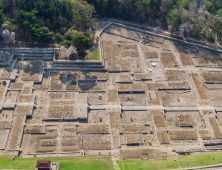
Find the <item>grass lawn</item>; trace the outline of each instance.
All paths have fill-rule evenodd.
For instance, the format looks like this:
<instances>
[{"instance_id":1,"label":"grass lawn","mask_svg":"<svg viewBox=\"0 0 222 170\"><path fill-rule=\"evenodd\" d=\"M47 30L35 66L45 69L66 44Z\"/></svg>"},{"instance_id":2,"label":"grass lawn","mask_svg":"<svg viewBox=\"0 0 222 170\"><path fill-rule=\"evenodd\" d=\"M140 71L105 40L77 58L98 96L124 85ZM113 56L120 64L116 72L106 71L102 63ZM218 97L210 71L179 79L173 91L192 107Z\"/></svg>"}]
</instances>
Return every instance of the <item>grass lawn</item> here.
<instances>
[{"instance_id":1,"label":"grass lawn","mask_svg":"<svg viewBox=\"0 0 222 170\"><path fill-rule=\"evenodd\" d=\"M123 161L117 161L119 165L120 169L121 170L123 170L123 164L125 168L125 170L156 170L171 169L175 169L179 168L179 167L176 161L172 160L125 160Z\"/></svg>"},{"instance_id":2,"label":"grass lawn","mask_svg":"<svg viewBox=\"0 0 222 170\"><path fill-rule=\"evenodd\" d=\"M125 170L158 170L171 169L175 169L179 168L179 165L182 168L186 168L202 166L207 166L211 165L220 164L222 163L222 153L212 153L214 154L195 155L183 156L177 159L177 161L171 160L126 160L120 161L116 160L116 161L119 166L120 170L123 170L125 166Z\"/></svg>"},{"instance_id":3,"label":"grass lawn","mask_svg":"<svg viewBox=\"0 0 222 170\"><path fill-rule=\"evenodd\" d=\"M60 170L113 170L113 167L111 158L91 157L68 157L48 158L18 158L14 161L12 161L12 157L0 157L0 168L7 169L29 169L33 170L35 169L35 165L37 160L50 160L54 162L60 162Z\"/></svg>"},{"instance_id":4,"label":"grass lawn","mask_svg":"<svg viewBox=\"0 0 222 170\"><path fill-rule=\"evenodd\" d=\"M92 56L90 60L99 61L100 61L100 55L99 48L96 48L95 50L91 52Z\"/></svg>"},{"instance_id":5,"label":"grass lawn","mask_svg":"<svg viewBox=\"0 0 222 170\"><path fill-rule=\"evenodd\" d=\"M29 169L34 170L35 165L37 160L50 160L54 162L60 162L60 170L112 170L113 166L111 158L107 157L106 158L96 157L69 157L47 158L18 158L14 161L12 161L12 157L0 157L0 168L11 169ZM197 155L184 156L177 159L177 161L171 160L115 160L119 166L120 170L157 170L172 169L176 169L180 167L185 168L203 166L213 165L222 163L222 153L215 153L211 154Z\"/></svg>"},{"instance_id":6,"label":"grass lawn","mask_svg":"<svg viewBox=\"0 0 222 170\"><path fill-rule=\"evenodd\" d=\"M222 153L213 153L211 154L197 155L193 155L181 157L176 160L179 162L179 163L182 169L183 168L187 167L187 168L191 167L206 166L210 165L221 164L222 162Z\"/></svg>"},{"instance_id":7,"label":"grass lawn","mask_svg":"<svg viewBox=\"0 0 222 170\"><path fill-rule=\"evenodd\" d=\"M89 60L98 61L100 61L100 57L99 44L99 38L97 38L96 41L95 47L93 51L91 52L89 53L91 53L90 56L91 56Z\"/></svg>"}]
</instances>

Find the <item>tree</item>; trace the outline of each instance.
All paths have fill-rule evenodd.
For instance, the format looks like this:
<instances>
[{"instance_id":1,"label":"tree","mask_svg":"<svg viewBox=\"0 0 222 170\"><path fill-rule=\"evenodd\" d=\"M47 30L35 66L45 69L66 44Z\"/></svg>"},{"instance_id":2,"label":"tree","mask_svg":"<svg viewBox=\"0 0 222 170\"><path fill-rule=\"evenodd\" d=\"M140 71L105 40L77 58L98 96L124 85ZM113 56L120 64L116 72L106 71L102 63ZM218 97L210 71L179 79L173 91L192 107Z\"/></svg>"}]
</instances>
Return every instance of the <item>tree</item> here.
<instances>
[{"instance_id":1,"label":"tree","mask_svg":"<svg viewBox=\"0 0 222 170\"><path fill-rule=\"evenodd\" d=\"M28 31L30 29L31 23L28 21L24 21L23 24Z\"/></svg>"},{"instance_id":2,"label":"tree","mask_svg":"<svg viewBox=\"0 0 222 170\"><path fill-rule=\"evenodd\" d=\"M23 25L23 22L26 21L30 22L31 24L34 23L35 19L36 19L36 15L37 11L34 10L30 12L26 12L22 10L20 10L20 11L17 15L16 19L20 25Z\"/></svg>"},{"instance_id":3,"label":"tree","mask_svg":"<svg viewBox=\"0 0 222 170\"><path fill-rule=\"evenodd\" d=\"M221 20L217 20L213 23L212 27L213 31L218 34L221 35L222 35L222 21Z\"/></svg>"},{"instance_id":4,"label":"tree","mask_svg":"<svg viewBox=\"0 0 222 170\"><path fill-rule=\"evenodd\" d=\"M46 27L40 27L40 25L39 24L35 24L33 25L29 22L28 21L24 21L23 24L25 27L29 32L35 40L42 41L47 41L51 40L54 33L49 31L50 30Z\"/></svg>"},{"instance_id":5,"label":"tree","mask_svg":"<svg viewBox=\"0 0 222 170\"><path fill-rule=\"evenodd\" d=\"M212 2L211 2L207 0L204 2L204 6L205 5L207 10L209 10L212 6Z\"/></svg>"},{"instance_id":6,"label":"tree","mask_svg":"<svg viewBox=\"0 0 222 170\"><path fill-rule=\"evenodd\" d=\"M207 38L208 42L213 43L215 42L215 40L212 35L213 34L209 34Z\"/></svg>"},{"instance_id":7,"label":"tree","mask_svg":"<svg viewBox=\"0 0 222 170\"><path fill-rule=\"evenodd\" d=\"M6 29L6 31L5 29L2 33L3 38L4 38L3 42L6 44L13 43L15 43L15 33L13 32L10 33L10 31Z\"/></svg>"},{"instance_id":8,"label":"tree","mask_svg":"<svg viewBox=\"0 0 222 170\"><path fill-rule=\"evenodd\" d=\"M61 54L61 55L66 56L67 56L67 48L63 47L65 46L60 46L59 50Z\"/></svg>"},{"instance_id":9,"label":"tree","mask_svg":"<svg viewBox=\"0 0 222 170\"><path fill-rule=\"evenodd\" d=\"M18 30L18 26L14 24L10 23L12 22L6 21L2 24L1 29L0 33L1 32L3 32L3 30L7 30L6 29L10 31L11 32L16 32Z\"/></svg>"},{"instance_id":10,"label":"tree","mask_svg":"<svg viewBox=\"0 0 222 170\"><path fill-rule=\"evenodd\" d=\"M62 42L63 38L62 36L56 33L52 36L52 40L58 42Z\"/></svg>"},{"instance_id":11,"label":"tree","mask_svg":"<svg viewBox=\"0 0 222 170\"><path fill-rule=\"evenodd\" d=\"M5 20L5 16L2 9L1 11L0 9L0 27L1 27Z\"/></svg>"},{"instance_id":12,"label":"tree","mask_svg":"<svg viewBox=\"0 0 222 170\"><path fill-rule=\"evenodd\" d=\"M72 6L70 2L68 2L68 13L67 18L68 22L72 20L72 14L73 16L72 11Z\"/></svg>"},{"instance_id":13,"label":"tree","mask_svg":"<svg viewBox=\"0 0 222 170\"><path fill-rule=\"evenodd\" d=\"M69 56L73 54L76 54L77 52L75 47L74 46L70 46L67 51L67 52Z\"/></svg>"},{"instance_id":14,"label":"tree","mask_svg":"<svg viewBox=\"0 0 222 170\"><path fill-rule=\"evenodd\" d=\"M37 1L36 5L36 9L38 12L38 14L37 15L41 17L45 16L44 15L44 12L43 7L41 3L41 1Z\"/></svg>"},{"instance_id":15,"label":"tree","mask_svg":"<svg viewBox=\"0 0 222 170\"><path fill-rule=\"evenodd\" d=\"M217 38L217 42L218 40L221 44L222 42L222 21L221 20L217 20L213 23L212 27L212 31L215 33L215 37Z\"/></svg>"},{"instance_id":16,"label":"tree","mask_svg":"<svg viewBox=\"0 0 222 170\"><path fill-rule=\"evenodd\" d=\"M81 51L78 51L78 56L82 59L88 54L83 50L79 50Z\"/></svg>"},{"instance_id":17,"label":"tree","mask_svg":"<svg viewBox=\"0 0 222 170\"><path fill-rule=\"evenodd\" d=\"M55 10L55 18L57 24L58 18L60 15L58 7L56 7Z\"/></svg>"},{"instance_id":18,"label":"tree","mask_svg":"<svg viewBox=\"0 0 222 170\"><path fill-rule=\"evenodd\" d=\"M11 32L11 43L14 43L15 45L15 32Z\"/></svg>"},{"instance_id":19,"label":"tree","mask_svg":"<svg viewBox=\"0 0 222 170\"><path fill-rule=\"evenodd\" d=\"M85 37L84 35L79 34L75 34L71 42L72 42L72 46L73 45L77 48L78 52L80 50L85 50L89 48L90 48L91 44L91 39L89 37Z\"/></svg>"},{"instance_id":20,"label":"tree","mask_svg":"<svg viewBox=\"0 0 222 170\"><path fill-rule=\"evenodd\" d=\"M67 40L66 40L62 42L62 45L66 47L67 48L69 48L71 45L71 41Z\"/></svg>"},{"instance_id":21,"label":"tree","mask_svg":"<svg viewBox=\"0 0 222 170\"><path fill-rule=\"evenodd\" d=\"M184 8L188 9L190 4L189 0L176 0L176 5L181 6Z\"/></svg>"},{"instance_id":22,"label":"tree","mask_svg":"<svg viewBox=\"0 0 222 170\"><path fill-rule=\"evenodd\" d=\"M91 4L90 6L86 1L83 1L71 0L71 4L73 5L73 20L74 18L73 22L75 22L79 20L80 19L82 23L82 28L86 30L89 28L90 24L90 20L92 17L93 12L94 14L94 8Z\"/></svg>"},{"instance_id":23,"label":"tree","mask_svg":"<svg viewBox=\"0 0 222 170\"><path fill-rule=\"evenodd\" d=\"M180 11L176 8L177 9L170 10L168 14L167 20L169 25L171 25L172 26L174 30L178 30L179 27L181 23L180 16Z\"/></svg>"},{"instance_id":24,"label":"tree","mask_svg":"<svg viewBox=\"0 0 222 170\"><path fill-rule=\"evenodd\" d=\"M221 17L222 15L222 8L217 11L217 15Z\"/></svg>"},{"instance_id":25,"label":"tree","mask_svg":"<svg viewBox=\"0 0 222 170\"><path fill-rule=\"evenodd\" d=\"M4 10L5 13L11 13L12 10L13 12L13 0L3 0Z\"/></svg>"},{"instance_id":26,"label":"tree","mask_svg":"<svg viewBox=\"0 0 222 170\"><path fill-rule=\"evenodd\" d=\"M63 0L61 6L61 15L63 18L67 18L68 12L67 5L66 7L66 2L67 1Z\"/></svg>"},{"instance_id":27,"label":"tree","mask_svg":"<svg viewBox=\"0 0 222 170\"><path fill-rule=\"evenodd\" d=\"M62 56L68 57L74 54L77 54L76 48L74 46L70 46L68 49L64 46L60 46L59 50Z\"/></svg>"},{"instance_id":28,"label":"tree","mask_svg":"<svg viewBox=\"0 0 222 170\"><path fill-rule=\"evenodd\" d=\"M179 33L179 37L184 37L184 32L188 34L193 28L193 25L186 23L185 24L181 24L178 32Z\"/></svg>"},{"instance_id":29,"label":"tree","mask_svg":"<svg viewBox=\"0 0 222 170\"><path fill-rule=\"evenodd\" d=\"M66 40L72 41L70 40L72 40L72 36L71 33L66 33L65 36Z\"/></svg>"},{"instance_id":30,"label":"tree","mask_svg":"<svg viewBox=\"0 0 222 170\"><path fill-rule=\"evenodd\" d=\"M166 13L173 7L174 1L172 0L162 0L161 3L161 4L160 8L162 13Z\"/></svg>"},{"instance_id":31,"label":"tree","mask_svg":"<svg viewBox=\"0 0 222 170\"><path fill-rule=\"evenodd\" d=\"M30 0L30 6L32 10L34 7L34 0Z\"/></svg>"}]
</instances>

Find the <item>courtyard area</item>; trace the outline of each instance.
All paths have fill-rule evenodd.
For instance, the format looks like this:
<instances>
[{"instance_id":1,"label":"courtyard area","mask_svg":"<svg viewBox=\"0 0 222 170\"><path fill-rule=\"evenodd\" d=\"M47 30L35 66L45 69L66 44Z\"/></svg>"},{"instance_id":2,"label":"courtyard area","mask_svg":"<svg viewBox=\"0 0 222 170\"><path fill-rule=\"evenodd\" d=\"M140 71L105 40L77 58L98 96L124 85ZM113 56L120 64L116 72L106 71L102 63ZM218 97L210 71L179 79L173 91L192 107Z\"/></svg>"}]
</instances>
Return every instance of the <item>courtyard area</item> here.
<instances>
[{"instance_id":1,"label":"courtyard area","mask_svg":"<svg viewBox=\"0 0 222 170\"><path fill-rule=\"evenodd\" d=\"M137 30L129 29L119 25L113 24L103 30L100 39L101 61L69 61L55 60L55 49L1 49L0 60L0 155L19 156L14 162L21 160L25 157L73 156L80 157L88 156L109 157L109 159L98 158L98 160L112 163L110 157L116 160L132 160L136 159L151 160L172 160L173 168L178 168L173 160L182 155L212 153L221 151L222 135L221 129L222 123L222 53L204 48L186 44L166 38L144 33ZM60 169L66 166L80 166L81 162L74 165L60 163ZM31 168L36 159L30 158L31 162L27 169ZM96 168L96 160L94 164L90 164L91 168L82 166L86 169ZM129 163L123 161L120 165L124 164L126 170ZM61 158L61 162L68 160ZM90 161L94 159L82 158ZM104 168L102 163L100 169ZM178 162L182 168L182 163ZM57 160L52 158L53 162Z\"/></svg>"}]
</instances>

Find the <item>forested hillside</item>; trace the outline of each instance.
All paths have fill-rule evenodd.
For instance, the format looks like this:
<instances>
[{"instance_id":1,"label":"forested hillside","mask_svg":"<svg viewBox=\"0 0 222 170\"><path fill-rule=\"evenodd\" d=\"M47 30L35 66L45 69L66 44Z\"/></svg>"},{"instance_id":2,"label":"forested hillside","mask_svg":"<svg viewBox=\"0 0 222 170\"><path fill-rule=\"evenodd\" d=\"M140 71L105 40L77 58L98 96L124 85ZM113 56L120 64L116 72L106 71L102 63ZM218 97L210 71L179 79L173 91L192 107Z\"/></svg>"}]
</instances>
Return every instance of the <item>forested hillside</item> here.
<instances>
[{"instance_id":1,"label":"forested hillside","mask_svg":"<svg viewBox=\"0 0 222 170\"><path fill-rule=\"evenodd\" d=\"M0 7L0 23L4 29L5 28L18 33L16 35L22 38L27 39L32 38L36 40L43 41L50 41L55 34L53 33L58 33L62 35L67 32L69 28L73 27L74 29L83 30L87 30L90 26L90 20L94 11L93 6L84 1L78 0L61 0L63 1L55 0L1 0ZM26 34L28 30L29 34Z\"/></svg>"},{"instance_id":2,"label":"forested hillside","mask_svg":"<svg viewBox=\"0 0 222 170\"><path fill-rule=\"evenodd\" d=\"M212 43L216 41L222 44L222 0L86 0L95 7L96 13L100 17L113 17L117 18L136 22L147 23L154 26L161 26L161 27L177 33L181 36L188 36L193 37L197 39L203 39L208 41Z\"/></svg>"},{"instance_id":3,"label":"forested hillside","mask_svg":"<svg viewBox=\"0 0 222 170\"><path fill-rule=\"evenodd\" d=\"M16 41L21 40L19 41L51 42L55 42L62 43L67 49L72 45L74 48L74 50L78 50L78 54L83 57L86 55L85 50L91 47L93 40L93 36L86 32L90 28L91 24L90 21L94 12L94 7L85 1L79 0L0 0L0 15L1 35L5 29L3 36L5 43L16 42L14 41L7 41L7 36L10 40L10 32L14 32L12 34Z\"/></svg>"},{"instance_id":4,"label":"forested hillside","mask_svg":"<svg viewBox=\"0 0 222 170\"><path fill-rule=\"evenodd\" d=\"M193 37L193 38L205 40L212 43L218 43L222 44L222 0L85 0L87 1L79 0L0 0L0 16L1 32L6 29L15 32L16 39L29 41L50 42L54 41L63 43L66 47L71 45L84 44L83 50L89 48L94 38L89 34L83 32L87 32L91 26L91 19L107 18L111 17L140 23L146 23L151 26L160 26L164 29L177 34L182 37Z\"/></svg>"}]
</instances>

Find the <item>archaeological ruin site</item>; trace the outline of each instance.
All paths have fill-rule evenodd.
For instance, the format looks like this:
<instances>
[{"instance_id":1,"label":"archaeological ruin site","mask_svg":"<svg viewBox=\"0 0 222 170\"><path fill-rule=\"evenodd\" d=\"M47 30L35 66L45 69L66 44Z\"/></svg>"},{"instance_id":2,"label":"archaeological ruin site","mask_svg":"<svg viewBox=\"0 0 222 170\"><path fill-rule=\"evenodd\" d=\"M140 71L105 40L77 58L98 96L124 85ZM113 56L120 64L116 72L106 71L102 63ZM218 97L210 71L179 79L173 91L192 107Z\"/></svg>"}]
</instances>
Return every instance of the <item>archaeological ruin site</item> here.
<instances>
[{"instance_id":1,"label":"archaeological ruin site","mask_svg":"<svg viewBox=\"0 0 222 170\"><path fill-rule=\"evenodd\" d=\"M174 158L180 155L221 151L222 147L222 53L202 47L139 31L115 24L110 24L100 33L100 43L101 61L64 61L55 59L56 49L40 49L36 48L30 49L9 48L1 49L0 62L0 155L32 156L41 155L59 155L86 156L93 155L112 156L118 159L167 159Z\"/></svg>"}]
</instances>

